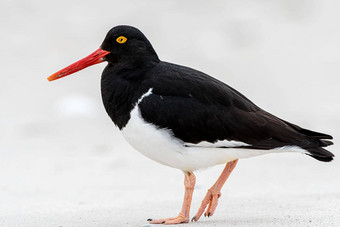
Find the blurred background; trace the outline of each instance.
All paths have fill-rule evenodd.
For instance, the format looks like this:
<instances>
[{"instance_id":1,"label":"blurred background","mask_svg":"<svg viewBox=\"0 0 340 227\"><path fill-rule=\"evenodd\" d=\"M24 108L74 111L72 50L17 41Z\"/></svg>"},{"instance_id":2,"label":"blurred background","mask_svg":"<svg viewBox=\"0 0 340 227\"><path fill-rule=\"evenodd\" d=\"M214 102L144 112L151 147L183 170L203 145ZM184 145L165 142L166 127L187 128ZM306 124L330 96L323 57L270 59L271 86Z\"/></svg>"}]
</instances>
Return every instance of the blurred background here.
<instances>
[{"instance_id":1,"label":"blurred background","mask_svg":"<svg viewBox=\"0 0 340 227\"><path fill-rule=\"evenodd\" d=\"M0 226L140 226L147 223L146 218L161 218L178 215L183 195L183 176L180 171L166 167L147 159L127 144L107 115L101 102L100 77L105 64L96 65L74 75L52 82L46 80L49 75L91 53L99 47L109 29L120 24L132 25L140 29L152 43L160 59L198 69L223 81L238 90L264 109L284 119L310 129L333 135L335 144L329 149L339 157L340 111L340 67L340 0L238 0L214 1L192 0L85 1L75 0L42 1L24 0L1 0L0 5L1 30L0 43L0 104ZM336 158L332 163L322 163L300 154L277 154L241 160L225 186L215 214L212 218L203 218L194 226L286 226L340 226L340 161ZM197 185L193 200L191 216L195 214L206 191L216 180L224 166L218 166L197 173Z\"/></svg>"}]
</instances>

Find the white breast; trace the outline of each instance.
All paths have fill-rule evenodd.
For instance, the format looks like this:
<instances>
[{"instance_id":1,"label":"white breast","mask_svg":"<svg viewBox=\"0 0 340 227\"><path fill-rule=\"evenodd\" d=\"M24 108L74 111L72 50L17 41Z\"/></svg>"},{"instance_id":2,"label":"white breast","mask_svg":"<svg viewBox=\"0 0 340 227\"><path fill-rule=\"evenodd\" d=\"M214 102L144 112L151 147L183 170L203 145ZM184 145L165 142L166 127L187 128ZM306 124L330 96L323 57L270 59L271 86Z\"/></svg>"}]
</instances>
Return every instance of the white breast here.
<instances>
[{"instance_id":1,"label":"white breast","mask_svg":"<svg viewBox=\"0 0 340 227\"><path fill-rule=\"evenodd\" d=\"M156 126L145 121L142 117L138 106L142 99L153 93L151 89L141 97L130 114L130 119L125 127L121 131L126 140L137 150L147 157L162 164L185 171L192 171L205 168L216 165L225 163L236 159L256 156L269 153L283 151L278 149L270 150L259 150L232 148L236 146L246 146L249 145L241 142L224 140L214 144L212 143L204 142L197 144L193 144L185 143L175 137L170 129L161 129ZM217 148L223 145L231 148Z\"/></svg>"}]
</instances>

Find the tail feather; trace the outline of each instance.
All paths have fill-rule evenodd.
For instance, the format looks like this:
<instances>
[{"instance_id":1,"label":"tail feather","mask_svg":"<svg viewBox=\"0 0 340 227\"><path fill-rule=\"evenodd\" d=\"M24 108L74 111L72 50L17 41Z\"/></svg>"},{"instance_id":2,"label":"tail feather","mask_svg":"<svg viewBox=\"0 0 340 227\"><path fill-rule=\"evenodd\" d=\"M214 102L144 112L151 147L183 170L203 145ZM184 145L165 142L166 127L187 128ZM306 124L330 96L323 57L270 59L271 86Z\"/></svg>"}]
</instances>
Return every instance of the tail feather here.
<instances>
[{"instance_id":1,"label":"tail feather","mask_svg":"<svg viewBox=\"0 0 340 227\"><path fill-rule=\"evenodd\" d=\"M326 147L334 144L332 143L334 142L327 140L320 140L321 144L320 143L321 147Z\"/></svg>"},{"instance_id":2,"label":"tail feather","mask_svg":"<svg viewBox=\"0 0 340 227\"><path fill-rule=\"evenodd\" d=\"M317 146L308 148L303 148L308 151L306 154L320 161L327 162L329 162L333 160L334 154L323 148L329 146L333 144L333 142L328 140L330 140L334 138L330 135L313 131L306 129L300 127L294 124L285 121L286 125L287 124L298 132L306 136L318 144Z\"/></svg>"},{"instance_id":3,"label":"tail feather","mask_svg":"<svg viewBox=\"0 0 340 227\"><path fill-rule=\"evenodd\" d=\"M320 161L327 162L329 162L333 160L334 154L325 149L321 147L315 147L311 148L307 148L306 150L309 152L306 154Z\"/></svg>"},{"instance_id":4,"label":"tail feather","mask_svg":"<svg viewBox=\"0 0 340 227\"><path fill-rule=\"evenodd\" d=\"M334 138L330 135L313 131L306 129L300 127L296 125L286 121L283 121L291 127L293 128L300 133L305 135L311 138L316 139L332 139Z\"/></svg>"}]
</instances>

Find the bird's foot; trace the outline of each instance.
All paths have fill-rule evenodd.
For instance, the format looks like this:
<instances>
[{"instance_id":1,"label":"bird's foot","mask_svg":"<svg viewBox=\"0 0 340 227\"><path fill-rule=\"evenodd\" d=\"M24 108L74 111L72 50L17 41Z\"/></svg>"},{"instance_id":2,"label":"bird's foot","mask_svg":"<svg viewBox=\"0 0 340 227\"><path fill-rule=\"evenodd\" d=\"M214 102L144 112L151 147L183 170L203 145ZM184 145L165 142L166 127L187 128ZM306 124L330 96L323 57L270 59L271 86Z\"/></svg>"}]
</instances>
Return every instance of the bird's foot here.
<instances>
[{"instance_id":1,"label":"bird's foot","mask_svg":"<svg viewBox=\"0 0 340 227\"><path fill-rule=\"evenodd\" d=\"M189 221L189 216L184 216L184 215L180 213L178 216L178 217L162 219L158 219L152 220L154 219L148 219L147 222L148 220L150 224L173 224L188 223Z\"/></svg>"},{"instance_id":2,"label":"bird's foot","mask_svg":"<svg viewBox=\"0 0 340 227\"><path fill-rule=\"evenodd\" d=\"M201 205L198 211L194 217L190 220L197 222L203 213L208 204L210 204L209 205L205 213L204 214L205 217L209 217L213 215L218 203L218 199L219 199L221 195L220 191L213 188L210 188L202 201Z\"/></svg>"}]
</instances>

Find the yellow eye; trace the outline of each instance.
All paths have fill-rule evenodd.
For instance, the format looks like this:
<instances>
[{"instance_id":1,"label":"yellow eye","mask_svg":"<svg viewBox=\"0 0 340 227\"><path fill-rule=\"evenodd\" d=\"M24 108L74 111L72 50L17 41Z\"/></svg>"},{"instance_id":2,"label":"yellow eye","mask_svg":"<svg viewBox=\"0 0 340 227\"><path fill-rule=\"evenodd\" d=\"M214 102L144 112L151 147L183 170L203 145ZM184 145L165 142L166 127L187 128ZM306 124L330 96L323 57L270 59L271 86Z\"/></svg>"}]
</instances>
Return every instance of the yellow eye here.
<instances>
[{"instance_id":1,"label":"yellow eye","mask_svg":"<svg viewBox=\"0 0 340 227\"><path fill-rule=\"evenodd\" d=\"M126 42L127 40L127 38L123 36L119 36L116 40L118 43L122 44Z\"/></svg>"}]
</instances>

